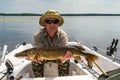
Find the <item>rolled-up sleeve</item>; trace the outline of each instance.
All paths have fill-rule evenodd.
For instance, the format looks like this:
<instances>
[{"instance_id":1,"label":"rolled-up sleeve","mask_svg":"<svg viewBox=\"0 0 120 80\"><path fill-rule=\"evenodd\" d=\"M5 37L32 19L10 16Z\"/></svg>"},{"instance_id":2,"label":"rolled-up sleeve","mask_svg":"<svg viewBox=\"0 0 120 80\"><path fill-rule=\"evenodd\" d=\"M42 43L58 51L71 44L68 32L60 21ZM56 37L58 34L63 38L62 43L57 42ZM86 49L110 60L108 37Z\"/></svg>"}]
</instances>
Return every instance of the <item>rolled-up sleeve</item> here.
<instances>
[{"instance_id":1,"label":"rolled-up sleeve","mask_svg":"<svg viewBox=\"0 0 120 80\"><path fill-rule=\"evenodd\" d=\"M39 32L38 30L34 35L34 45L37 47L42 47L43 46L40 33Z\"/></svg>"}]
</instances>

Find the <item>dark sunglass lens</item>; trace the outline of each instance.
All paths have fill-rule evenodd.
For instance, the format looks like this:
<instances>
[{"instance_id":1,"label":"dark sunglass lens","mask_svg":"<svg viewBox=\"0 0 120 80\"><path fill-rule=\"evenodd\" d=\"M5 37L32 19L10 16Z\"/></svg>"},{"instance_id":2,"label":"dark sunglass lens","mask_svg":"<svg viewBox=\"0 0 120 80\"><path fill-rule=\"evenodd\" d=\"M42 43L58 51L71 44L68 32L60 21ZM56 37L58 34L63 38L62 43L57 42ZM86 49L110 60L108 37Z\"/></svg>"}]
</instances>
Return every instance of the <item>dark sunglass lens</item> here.
<instances>
[{"instance_id":1,"label":"dark sunglass lens","mask_svg":"<svg viewBox=\"0 0 120 80\"><path fill-rule=\"evenodd\" d=\"M46 23L51 24L53 23L56 24L60 21L57 19L55 20L45 20Z\"/></svg>"},{"instance_id":2,"label":"dark sunglass lens","mask_svg":"<svg viewBox=\"0 0 120 80\"><path fill-rule=\"evenodd\" d=\"M55 24L56 24L60 21L57 19L52 22Z\"/></svg>"},{"instance_id":3,"label":"dark sunglass lens","mask_svg":"<svg viewBox=\"0 0 120 80\"><path fill-rule=\"evenodd\" d=\"M51 20L45 20L46 23L51 24Z\"/></svg>"}]
</instances>

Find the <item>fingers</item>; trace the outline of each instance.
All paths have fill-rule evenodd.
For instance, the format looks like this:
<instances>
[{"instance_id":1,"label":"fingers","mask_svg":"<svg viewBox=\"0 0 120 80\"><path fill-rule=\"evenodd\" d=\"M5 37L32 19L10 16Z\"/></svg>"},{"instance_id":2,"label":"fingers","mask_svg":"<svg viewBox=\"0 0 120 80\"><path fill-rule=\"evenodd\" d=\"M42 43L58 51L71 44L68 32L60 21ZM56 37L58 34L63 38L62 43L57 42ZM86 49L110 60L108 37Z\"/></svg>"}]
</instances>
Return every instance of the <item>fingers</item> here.
<instances>
[{"instance_id":1,"label":"fingers","mask_svg":"<svg viewBox=\"0 0 120 80\"><path fill-rule=\"evenodd\" d=\"M72 52L68 51L67 51L65 55L68 59L69 58L73 57L73 56Z\"/></svg>"},{"instance_id":2,"label":"fingers","mask_svg":"<svg viewBox=\"0 0 120 80\"><path fill-rule=\"evenodd\" d=\"M68 51L67 51L65 55L60 59L63 60L70 60L71 56L72 58L73 56L72 52Z\"/></svg>"},{"instance_id":3,"label":"fingers","mask_svg":"<svg viewBox=\"0 0 120 80\"><path fill-rule=\"evenodd\" d=\"M28 57L25 59L33 62L42 62L44 60L40 58L34 59L36 58L30 58Z\"/></svg>"}]
</instances>

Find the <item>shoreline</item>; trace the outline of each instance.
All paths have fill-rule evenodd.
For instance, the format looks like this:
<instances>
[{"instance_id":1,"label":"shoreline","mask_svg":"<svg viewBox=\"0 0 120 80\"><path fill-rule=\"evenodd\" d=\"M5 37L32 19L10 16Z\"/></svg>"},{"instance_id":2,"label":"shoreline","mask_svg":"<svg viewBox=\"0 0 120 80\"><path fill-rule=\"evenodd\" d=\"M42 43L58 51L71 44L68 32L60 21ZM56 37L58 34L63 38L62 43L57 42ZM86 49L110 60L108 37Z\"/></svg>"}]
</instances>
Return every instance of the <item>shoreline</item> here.
<instances>
[{"instance_id":1,"label":"shoreline","mask_svg":"<svg viewBox=\"0 0 120 80\"><path fill-rule=\"evenodd\" d=\"M120 16L120 14L106 14L100 13L102 14L98 13L89 13L87 14L60 14L63 16ZM0 16L41 16L43 14L39 14L29 13L0 13Z\"/></svg>"}]
</instances>

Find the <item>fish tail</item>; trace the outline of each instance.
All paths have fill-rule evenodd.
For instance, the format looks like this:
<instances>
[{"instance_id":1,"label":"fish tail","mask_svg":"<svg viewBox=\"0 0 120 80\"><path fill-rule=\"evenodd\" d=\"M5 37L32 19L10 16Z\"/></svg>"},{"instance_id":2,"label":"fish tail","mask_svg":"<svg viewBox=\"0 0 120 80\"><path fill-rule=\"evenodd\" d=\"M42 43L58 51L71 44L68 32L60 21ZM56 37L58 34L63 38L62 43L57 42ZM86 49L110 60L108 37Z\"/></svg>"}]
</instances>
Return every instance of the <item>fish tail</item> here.
<instances>
[{"instance_id":1,"label":"fish tail","mask_svg":"<svg viewBox=\"0 0 120 80\"><path fill-rule=\"evenodd\" d=\"M85 58L88 64L88 66L92 68L93 66L93 62L99 58L96 56L96 55L88 53L85 53Z\"/></svg>"}]
</instances>

